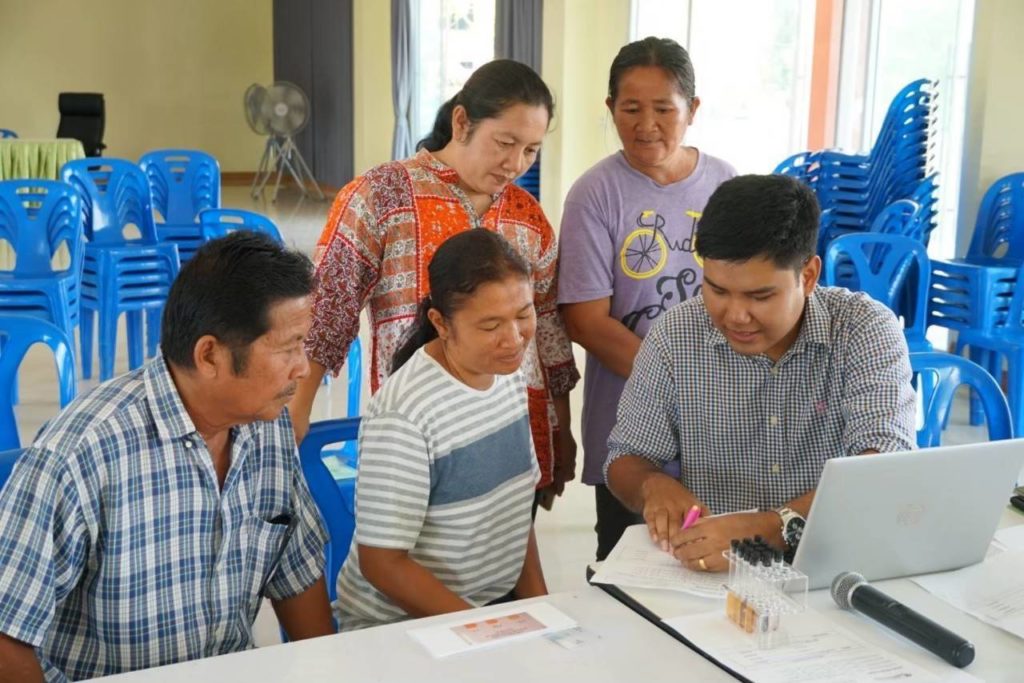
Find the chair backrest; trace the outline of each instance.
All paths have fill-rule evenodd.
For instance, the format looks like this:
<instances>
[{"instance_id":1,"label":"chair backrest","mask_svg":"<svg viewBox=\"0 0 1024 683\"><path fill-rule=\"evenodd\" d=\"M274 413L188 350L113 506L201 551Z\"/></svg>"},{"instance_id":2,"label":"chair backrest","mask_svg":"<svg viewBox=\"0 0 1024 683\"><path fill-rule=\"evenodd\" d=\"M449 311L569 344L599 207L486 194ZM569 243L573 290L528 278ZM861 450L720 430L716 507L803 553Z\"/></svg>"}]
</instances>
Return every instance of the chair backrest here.
<instances>
[{"instance_id":1,"label":"chair backrest","mask_svg":"<svg viewBox=\"0 0 1024 683\"><path fill-rule=\"evenodd\" d=\"M105 106L103 95L98 93L59 93L58 106L60 114L57 137L74 138L81 141L86 155L90 157L98 156L105 146L102 142L105 126Z\"/></svg>"},{"instance_id":2,"label":"chair backrest","mask_svg":"<svg viewBox=\"0 0 1024 683\"><path fill-rule=\"evenodd\" d=\"M870 232L901 235L920 241L922 237L918 214L920 208L917 203L909 199L902 199L889 204L877 215L870 228Z\"/></svg>"},{"instance_id":3,"label":"chair backrest","mask_svg":"<svg viewBox=\"0 0 1024 683\"><path fill-rule=\"evenodd\" d=\"M23 454L23 449L17 448L0 451L0 490L2 490L9 478L18 459Z\"/></svg>"},{"instance_id":4,"label":"chair backrest","mask_svg":"<svg viewBox=\"0 0 1024 683\"><path fill-rule=\"evenodd\" d=\"M220 207L220 171L218 162L212 155L198 150L174 149L164 149L148 152L141 157L139 163L148 180L152 193L154 210L159 213L158 225L163 224L176 226L198 224L201 210Z\"/></svg>"},{"instance_id":5,"label":"chair backrest","mask_svg":"<svg viewBox=\"0 0 1024 683\"><path fill-rule=\"evenodd\" d=\"M152 210L151 192L145 175L136 164L128 160L106 158L102 159L80 159L67 162L61 170L61 179L73 186L77 190L82 203L83 225L86 239L95 244L120 245L132 242L146 244L157 244L158 240ZM137 240L125 237L125 228L129 225L135 225L139 233Z\"/></svg>"},{"instance_id":6,"label":"chair backrest","mask_svg":"<svg viewBox=\"0 0 1024 683\"><path fill-rule=\"evenodd\" d=\"M337 575L348 552L355 529L354 510L349 508L333 476L322 459L321 453L324 447L330 444L358 439L360 417L319 421L311 424L308 432L299 447L302 470L311 493L328 527L330 538L326 551L326 576L328 592L332 601L335 597Z\"/></svg>"},{"instance_id":7,"label":"chair backrest","mask_svg":"<svg viewBox=\"0 0 1024 683\"><path fill-rule=\"evenodd\" d=\"M11 138L19 138L16 132L12 130L4 128L0 128L0 139Z\"/></svg>"},{"instance_id":8,"label":"chair backrest","mask_svg":"<svg viewBox=\"0 0 1024 683\"><path fill-rule=\"evenodd\" d=\"M3 339L0 355L0 449L18 448L20 444L13 408L13 397L19 367L29 348L36 343L43 343L53 351L58 377L60 404L62 408L73 400L77 392L72 345L66 334L58 327L40 318L25 316L0 316L0 335Z\"/></svg>"},{"instance_id":9,"label":"chair backrest","mask_svg":"<svg viewBox=\"0 0 1024 683\"><path fill-rule=\"evenodd\" d=\"M11 180L0 182L0 238L7 240L15 255L13 274L36 277L54 274L53 258L62 245L66 245L70 261L67 273L80 273L83 239L82 217L79 197L74 188L64 182L45 180Z\"/></svg>"},{"instance_id":10,"label":"chair backrest","mask_svg":"<svg viewBox=\"0 0 1024 683\"><path fill-rule=\"evenodd\" d=\"M989 441L1013 438L1011 414L1005 397L998 383L987 371L977 364L963 357L943 352L921 352L909 354L913 373L931 373L937 379L934 383L922 382L922 385L934 387L922 397L924 404L924 422L917 435L918 446L924 448L940 445L942 431L951 410L956 389L962 385L967 385L980 396L988 425Z\"/></svg>"},{"instance_id":11,"label":"chair backrest","mask_svg":"<svg viewBox=\"0 0 1024 683\"><path fill-rule=\"evenodd\" d=\"M1024 171L1002 177L990 186L982 199L967 255L968 260L983 259L1005 259L1019 263L1024 262Z\"/></svg>"},{"instance_id":12,"label":"chair backrest","mask_svg":"<svg viewBox=\"0 0 1024 683\"><path fill-rule=\"evenodd\" d=\"M824 261L824 280L826 285L839 285L862 291L884 304L898 315L903 315L906 331L924 334L927 322L927 305L929 293L931 269L926 247L920 242L904 236L870 232L844 235L833 240L827 248ZM913 286L912 306L904 311L904 294L906 286ZM841 277L842 266L852 267L852 277Z\"/></svg>"},{"instance_id":13,"label":"chair backrest","mask_svg":"<svg viewBox=\"0 0 1024 683\"><path fill-rule=\"evenodd\" d=\"M264 215L255 212L239 209L214 208L201 211L199 217L204 242L226 236L230 232L238 230L249 230L264 233L276 240L280 244L284 244L283 237L274 223Z\"/></svg>"}]
</instances>

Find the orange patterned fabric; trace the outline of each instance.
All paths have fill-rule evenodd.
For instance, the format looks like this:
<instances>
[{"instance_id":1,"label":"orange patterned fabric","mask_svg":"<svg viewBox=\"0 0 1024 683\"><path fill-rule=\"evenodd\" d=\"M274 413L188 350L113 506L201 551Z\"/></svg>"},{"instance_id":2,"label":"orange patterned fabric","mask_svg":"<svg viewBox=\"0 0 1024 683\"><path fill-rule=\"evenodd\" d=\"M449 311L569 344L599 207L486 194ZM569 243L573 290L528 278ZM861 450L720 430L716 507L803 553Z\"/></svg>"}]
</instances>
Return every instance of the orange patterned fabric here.
<instances>
[{"instance_id":1,"label":"orange patterned fabric","mask_svg":"<svg viewBox=\"0 0 1024 683\"><path fill-rule=\"evenodd\" d=\"M457 186L458 174L424 150L410 159L380 165L345 186L337 195L316 249L318 283L313 306L313 325L305 347L310 358L336 374L343 365L349 345L358 333L360 311L366 306L372 330L371 390L375 392L389 373L391 359L414 320L418 304L429 292L427 265L441 242L460 231L476 228L494 230L510 241L532 266L538 332L524 359L522 368L530 389L530 418L541 474L540 488L552 483L553 447L558 426L550 396L567 394L579 379L570 344L556 306L557 246L553 231L535 198L513 184L501 192L484 216L477 216L464 192Z\"/></svg>"}]
</instances>

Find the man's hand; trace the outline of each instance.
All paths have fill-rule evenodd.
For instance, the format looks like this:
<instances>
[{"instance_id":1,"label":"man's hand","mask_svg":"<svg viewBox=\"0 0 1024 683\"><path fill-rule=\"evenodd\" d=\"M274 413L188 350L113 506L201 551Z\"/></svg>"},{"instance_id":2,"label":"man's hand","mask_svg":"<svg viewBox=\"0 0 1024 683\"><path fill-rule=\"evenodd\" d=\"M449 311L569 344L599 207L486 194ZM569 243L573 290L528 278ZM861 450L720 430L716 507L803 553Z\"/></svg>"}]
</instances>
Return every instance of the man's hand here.
<instances>
[{"instance_id":1,"label":"man's hand","mask_svg":"<svg viewBox=\"0 0 1024 683\"><path fill-rule=\"evenodd\" d=\"M566 482L572 481L575 477L577 445L569 428L558 428L554 442L553 483L556 495L562 495Z\"/></svg>"},{"instance_id":2,"label":"man's hand","mask_svg":"<svg viewBox=\"0 0 1024 683\"><path fill-rule=\"evenodd\" d=\"M769 543L781 549L779 516L773 512L743 512L706 518L700 518L688 530L680 530L673 540L673 554L683 564L692 570L701 571L724 571L728 569L728 561L722 556L722 552L728 549L733 539L752 538L757 535L761 536Z\"/></svg>"},{"instance_id":3,"label":"man's hand","mask_svg":"<svg viewBox=\"0 0 1024 683\"><path fill-rule=\"evenodd\" d=\"M688 510L695 505L701 508L702 515L710 514L706 506L676 480L667 475L656 473L646 478L642 486L643 508L642 513L653 542L667 552L675 546L674 542Z\"/></svg>"}]
</instances>

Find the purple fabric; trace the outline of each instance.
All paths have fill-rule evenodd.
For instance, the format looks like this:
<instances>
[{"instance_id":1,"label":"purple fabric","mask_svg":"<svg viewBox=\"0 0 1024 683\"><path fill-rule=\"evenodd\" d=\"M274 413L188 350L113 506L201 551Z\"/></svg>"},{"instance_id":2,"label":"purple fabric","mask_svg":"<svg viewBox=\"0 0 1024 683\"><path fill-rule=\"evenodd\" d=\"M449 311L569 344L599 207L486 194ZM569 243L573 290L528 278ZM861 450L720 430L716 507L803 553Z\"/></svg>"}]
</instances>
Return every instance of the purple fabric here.
<instances>
[{"instance_id":1,"label":"purple fabric","mask_svg":"<svg viewBox=\"0 0 1024 683\"><path fill-rule=\"evenodd\" d=\"M611 297L611 314L642 338L656 319L669 308L700 293L702 273L693 256L693 238L696 222L707 201L718 185L737 174L731 164L701 152L694 172L684 180L663 186L631 167L620 151L596 164L575 182L567 197L561 222L558 303L575 303ZM606 368L588 352L584 382L583 427L584 465L582 479L585 484L603 484L602 467L607 455L607 439L616 418L616 408L626 380Z\"/></svg>"}]
</instances>

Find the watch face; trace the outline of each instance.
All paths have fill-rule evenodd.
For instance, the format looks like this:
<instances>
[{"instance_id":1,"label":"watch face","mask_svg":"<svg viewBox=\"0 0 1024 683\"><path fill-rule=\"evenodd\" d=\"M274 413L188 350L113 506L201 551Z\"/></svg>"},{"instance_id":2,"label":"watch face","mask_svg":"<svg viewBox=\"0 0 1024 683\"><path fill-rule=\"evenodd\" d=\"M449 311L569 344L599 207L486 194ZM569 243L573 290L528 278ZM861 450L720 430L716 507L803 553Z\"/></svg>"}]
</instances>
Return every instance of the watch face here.
<instances>
[{"instance_id":1,"label":"watch face","mask_svg":"<svg viewBox=\"0 0 1024 683\"><path fill-rule=\"evenodd\" d=\"M786 523L784 535L784 540L788 546L795 548L800 542L805 525L805 520L799 517L794 517Z\"/></svg>"}]
</instances>

